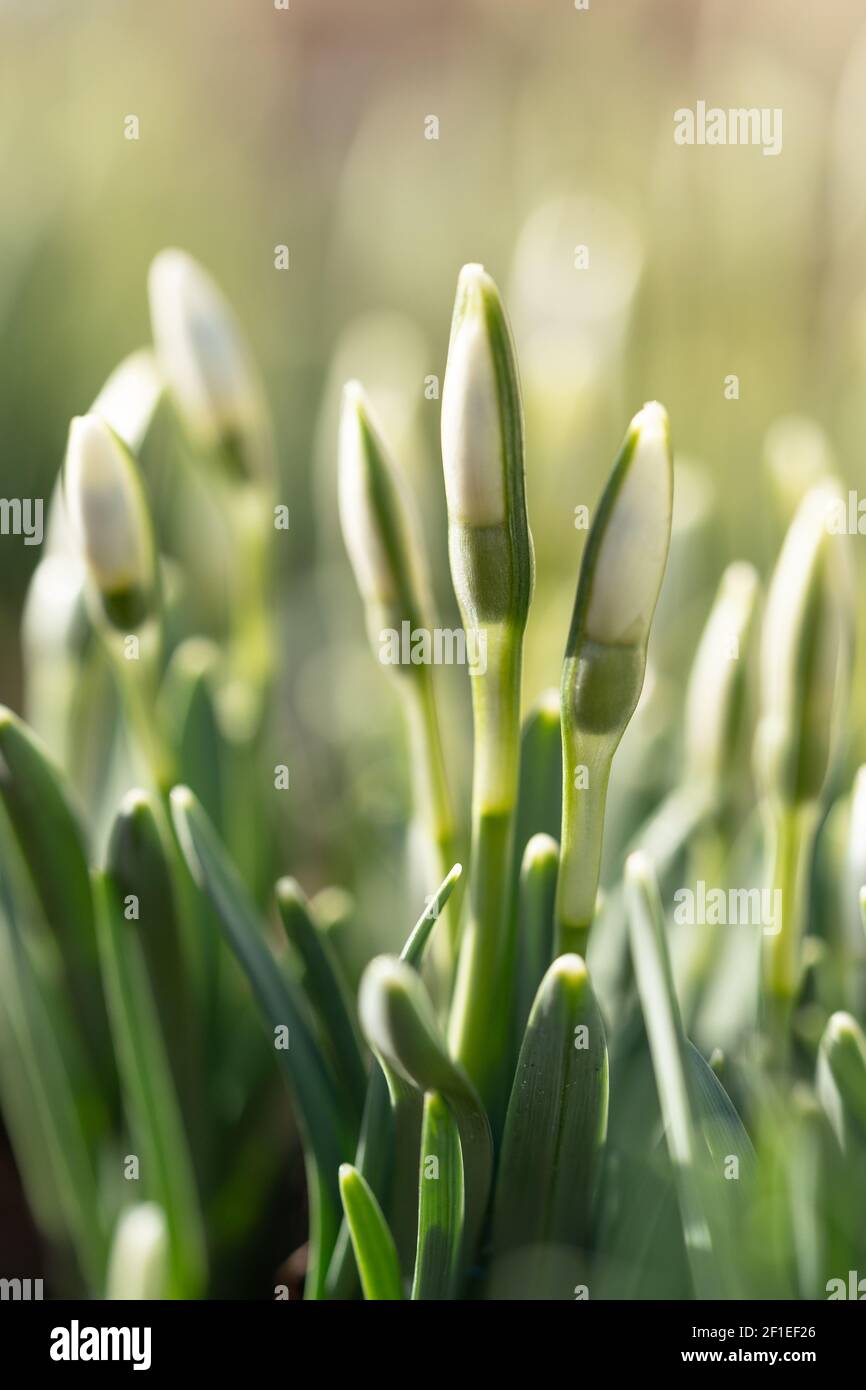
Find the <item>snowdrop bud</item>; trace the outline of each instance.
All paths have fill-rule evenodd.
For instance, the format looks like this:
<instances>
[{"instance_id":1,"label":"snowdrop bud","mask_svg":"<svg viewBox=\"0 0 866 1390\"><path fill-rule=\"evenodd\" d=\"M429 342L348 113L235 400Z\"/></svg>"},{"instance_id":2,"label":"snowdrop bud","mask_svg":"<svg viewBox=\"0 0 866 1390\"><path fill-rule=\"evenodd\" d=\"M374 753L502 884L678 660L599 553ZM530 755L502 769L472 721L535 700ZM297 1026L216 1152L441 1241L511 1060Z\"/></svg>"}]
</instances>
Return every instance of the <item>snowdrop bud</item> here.
<instances>
[{"instance_id":1,"label":"snowdrop bud","mask_svg":"<svg viewBox=\"0 0 866 1390\"><path fill-rule=\"evenodd\" d=\"M756 744L756 763L767 794L788 806L815 801L820 796L832 759L839 709L845 698L850 664L851 601L845 536L833 534L827 522L840 498L838 486L830 480L809 491L802 501L785 538L770 585L763 627L761 654L761 713Z\"/></svg>"},{"instance_id":2,"label":"snowdrop bud","mask_svg":"<svg viewBox=\"0 0 866 1390\"><path fill-rule=\"evenodd\" d=\"M163 1209L156 1202L143 1202L126 1210L119 1218L110 1254L107 1281L107 1298L114 1300L162 1300L166 1295L169 1242L167 1226Z\"/></svg>"},{"instance_id":3,"label":"snowdrop bud","mask_svg":"<svg viewBox=\"0 0 866 1390\"><path fill-rule=\"evenodd\" d=\"M666 564L670 537L673 495L673 471L668 418L664 408L656 402L645 405L631 423L595 517L584 552L561 683L563 708L578 727L593 733L623 731L636 706L643 683L650 628Z\"/></svg>"},{"instance_id":4,"label":"snowdrop bud","mask_svg":"<svg viewBox=\"0 0 866 1390\"><path fill-rule=\"evenodd\" d=\"M693 663L686 696L684 737L687 775L696 780L718 783L726 776L736 753L745 715L749 641L757 610L760 583L755 568L744 562L735 562L725 570Z\"/></svg>"},{"instance_id":5,"label":"snowdrop bud","mask_svg":"<svg viewBox=\"0 0 866 1390\"><path fill-rule=\"evenodd\" d=\"M651 402L634 417L597 510L584 552L561 678L563 789L562 857L557 889L558 951L586 952L586 936L595 911L601 861L607 789L613 755L637 705L643 685L650 628L664 573L670 539L673 493L673 470L667 414L660 405Z\"/></svg>"},{"instance_id":6,"label":"snowdrop bud","mask_svg":"<svg viewBox=\"0 0 866 1390\"><path fill-rule=\"evenodd\" d=\"M414 627L422 625L427 586L423 570L419 532L410 497L389 458L383 441L372 419L369 403L359 383L350 381L344 391L339 440L339 512L344 540L367 615L369 634L374 648L378 648L382 629L398 629L405 619Z\"/></svg>"},{"instance_id":7,"label":"snowdrop bud","mask_svg":"<svg viewBox=\"0 0 866 1390\"><path fill-rule=\"evenodd\" d=\"M105 614L111 623L125 631L141 624L152 609L155 589L155 553L149 514L137 467L130 453L101 417L91 414L72 419L64 467L64 490L71 521Z\"/></svg>"},{"instance_id":8,"label":"snowdrop bud","mask_svg":"<svg viewBox=\"0 0 866 1390\"><path fill-rule=\"evenodd\" d=\"M156 351L164 377L192 437L204 447L220 450L231 473L243 479L269 478L272 471L272 443L262 387L249 349L233 312L214 281L192 257L179 250L167 249L156 256L149 273L150 310Z\"/></svg>"},{"instance_id":9,"label":"snowdrop bud","mask_svg":"<svg viewBox=\"0 0 866 1390\"><path fill-rule=\"evenodd\" d=\"M532 549L525 504L522 404L511 332L496 285L480 265L468 265L462 270L458 284L443 392L441 420L441 440L449 525L449 546L454 586L467 627L505 620L524 625L531 595L533 572Z\"/></svg>"}]
</instances>

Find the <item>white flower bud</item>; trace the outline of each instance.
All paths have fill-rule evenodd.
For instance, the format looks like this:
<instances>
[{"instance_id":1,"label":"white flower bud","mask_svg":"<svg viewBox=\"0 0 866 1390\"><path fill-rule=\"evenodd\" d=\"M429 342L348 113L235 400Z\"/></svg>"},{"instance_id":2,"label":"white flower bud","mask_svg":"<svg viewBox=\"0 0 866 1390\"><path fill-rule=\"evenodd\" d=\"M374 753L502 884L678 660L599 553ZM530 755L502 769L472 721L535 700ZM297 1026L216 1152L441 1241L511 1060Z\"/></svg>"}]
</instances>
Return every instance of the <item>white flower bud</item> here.
<instances>
[{"instance_id":1,"label":"white flower bud","mask_svg":"<svg viewBox=\"0 0 866 1390\"><path fill-rule=\"evenodd\" d=\"M162 1300L166 1295L166 1288L169 1248L167 1224L162 1208L156 1202L143 1202L125 1211L118 1221L110 1255L107 1282L107 1298L115 1300Z\"/></svg>"},{"instance_id":2,"label":"white flower bud","mask_svg":"<svg viewBox=\"0 0 866 1390\"><path fill-rule=\"evenodd\" d=\"M786 535L770 585L763 627L761 658L761 711L756 750L757 764L767 791L789 805L813 800L820 796L835 745L838 706L846 691L851 620L845 537L832 534L827 521L840 497L838 486L830 479L806 494Z\"/></svg>"},{"instance_id":3,"label":"white flower bud","mask_svg":"<svg viewBox=\"0 0 866 1390\"><path fill-rule=\"evenodd\" d=\"M150 520L141 484L131 455L101 417L91 414L72 419L64 468L64 491L72 525L78 539L91 577L101 597L108 617L122 627L138 625L149 609L155 582L155 559Z\"/></svg>"},{"instance_id":4,"label":"white flower bud","mask_svg":"<svg viewBox=\"0 0 866 1390\"><path fill-rule=\"evenodd\" d=\"M606 644L636 646L646 642L667 560L673 500L673 476L668 416L662 405L651 401L633 418L626 436L624 467L615 471L612 489L605 494L599 514L600 535L592 559L592 575L589 589L584 632L590 640Z\"/></svg>"},{"instance_id":5,"label":"white flower bud","mask_svg":"<svg viewBox=\"0 0 866 1390\"><path fill-rule=\"evenodd\" d=\"M420 539L410 497L389 457L382 439L372 419L370 406L359 383L351 382L345 387L340 426L339 457L339 510L343 536L364 605L376 610L372 618L377 621L383 608L393 609L392 620L419 620L425 602L426 584L420 552Z\"/></svg>"},{"instance_id":6,"label":"white flower bud","mask_svg":"<svg viewBox=\"0 0 866 1390\"><path fill-rule=\"evenodd\" d=\"M504 470L504 446L497 382L485 306L485 294L496 293L495 287L481 265L468 265L461 271L442 399L441 437L448 516L459 523L475 526L501 525L506 517L506 492Z\"/></svg>"}]
</instances>

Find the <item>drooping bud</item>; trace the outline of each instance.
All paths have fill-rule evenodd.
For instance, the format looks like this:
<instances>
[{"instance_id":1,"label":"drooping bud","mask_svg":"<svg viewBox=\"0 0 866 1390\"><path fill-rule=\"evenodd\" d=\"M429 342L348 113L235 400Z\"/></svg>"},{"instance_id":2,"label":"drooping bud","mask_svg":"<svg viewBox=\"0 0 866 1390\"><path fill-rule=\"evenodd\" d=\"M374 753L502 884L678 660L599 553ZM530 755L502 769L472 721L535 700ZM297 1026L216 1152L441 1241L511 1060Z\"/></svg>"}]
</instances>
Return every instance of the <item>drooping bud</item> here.
<instances>
[{"instance_id":1,"label":"drooping bud","mask_svg":"<svg viewBox=\"0 0 866 1390\"><path fill-rule=\"evenodd\" d=\"M151 614L155 602L156 570L154 541L147 504L135 461L124 444L99 415L91 414L72 419L64 468L64 492L71 520L86 562L88 572L108 622L124 631L137 627Z\"/></svg>"}]
</instances>

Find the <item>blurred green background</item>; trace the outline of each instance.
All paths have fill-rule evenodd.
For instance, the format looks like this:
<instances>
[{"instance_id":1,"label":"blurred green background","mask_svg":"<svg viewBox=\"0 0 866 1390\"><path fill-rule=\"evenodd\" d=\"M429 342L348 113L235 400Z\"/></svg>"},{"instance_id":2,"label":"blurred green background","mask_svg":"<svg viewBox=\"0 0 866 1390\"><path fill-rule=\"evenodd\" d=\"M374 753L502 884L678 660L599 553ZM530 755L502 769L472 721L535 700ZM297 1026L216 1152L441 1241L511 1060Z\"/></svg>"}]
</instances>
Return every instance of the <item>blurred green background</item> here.
<instances>
[{"instance_id":1,"label":"blurred green background","mask_svg":"<svg viewBox=\"0 0 866 1390\"><path fill-rule=\"evenodd\" d=\"M280 692L273 747L292 768L291 808L281 831L286 864L310 892L335 881L355 890L368 923L363 953L403 935L413 915L402 873L409 785L395 693L366 650L360 609L339 538L335 503L336 405L343 380L359 375L421 500L440 610L453 621L438 452L438 403L456 275L464 261L483 261L501 286L513 318L526 398L528 493L539 575L527 646L526 700L557 682L584 532L574 528L574 507L594 504L629 416L653 396L668 406L679 458L676 539L655 642L650 692L666 685L674 708L713 586L726 559L744 555L767 572L801 481L829 458L851 487L863 486L866 185L866 30L861 0L731 6L728 0L592 0L586 12L564 0L293 0L285 11L269 0L0 0L0 442L0 495L50 498L71 416L86 409L117 360L148 340L146 268L162 246L182 246L208 267L238 311L264 372L279 439L281 498L291 509L291 530L279 542ZM782 108L783 150L773 159L755 147L680 147L673 142L674 111L703 99L709 106ZM0 536L0 700L22 709L20 609L39 550ZM469 774L466 672L442 672L452 779L465 791ZM289 247L290 269L275 269L275 247ZM124 138L128 116L138 117L139 139ZM575 247L588 248L589 266L575 268ZM725 395L732 374L740 381L737 400ZM160 510L172 510L164 478Z\"/></svg>"}]
</instances>

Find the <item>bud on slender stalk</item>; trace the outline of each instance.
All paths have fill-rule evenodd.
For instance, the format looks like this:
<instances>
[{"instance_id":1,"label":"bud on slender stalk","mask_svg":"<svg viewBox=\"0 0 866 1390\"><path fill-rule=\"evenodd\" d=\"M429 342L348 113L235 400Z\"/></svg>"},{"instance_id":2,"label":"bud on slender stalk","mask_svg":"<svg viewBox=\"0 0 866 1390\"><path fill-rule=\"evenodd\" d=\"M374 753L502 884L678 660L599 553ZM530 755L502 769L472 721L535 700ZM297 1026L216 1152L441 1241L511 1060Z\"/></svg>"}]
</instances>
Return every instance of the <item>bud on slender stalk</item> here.
<instances>
[{"instance_id":1,"label":"bud on slender stalk","mask_svg":"<svg viewBox=\"0 0 866 1390\"><path fill-rule=\"evenodd\" d=\"M527 617L533 582L532 546L525 505L522 405L510 327L496 285L480 265L468 265L460 272L442 398L441 441L449 525L449 545L454 588L467 627L507 622L522 629Z\"/></svg>"},{"instance_id":2,"label":"bud on slender stalk","mask_svg":"<svg viewBox=\"0 0 866 1390\"><path fill-rule=\"evenodd\" d=\"M273 444L264 394L252 356L233 312L214 281L192 257L180 250L168 249L157 255L150 269L149 286L152 327L157 354L164 377L191 436L204 448L219 450L229 476L239 480L269 480L273 471Z\"/></svg>"},{"instance_id":3,"label":"bud on slender stalk","mask_svg":"<svg viewBox=\"0 0 866 1390\"><path fill-rule=\"evenodd\" d=\"M129 451L101 417L92 414L72 419L64 468L64 484L66 500L91 579L107 621L124 632L137 627L154 611L156 594L156 567L154 542L148 510L137 467Z\"/></svg>"},{"instance_id":4,"label":"bud on slender stalk","mask_svg":"<svg viewBox=\"0 0 866 1390\"><path fill-rule=\"evenodd\" d=\"M844 537L832 533L831 518L839 500L838 487L830 480L811 490L802 501L787 534L770 585L763 628L761 715L756 739L755 760L771 834L772 886L781 891L782 919L778 932L765 936L765 988L778 1048L784 1047L790 1009L801 979L800 943L803 934L812 846L819 822L822 795L835 757L850 668L850 598Z\"/></svg>"},{"instance_id":5,"label":"bud on slender stalk","mask_svg":"<svg viewBox=\"0 0 866 1390\"><path fill-rule=\"evenodd\" d=\"M584 952L598 887L606 794L612 759L637 704L643 684L650 628L666 564L670 537L673 494L673 470L667 413L654 401L644 406L632 421L599 506L586 544L562 673L563 801L562 860L557 896L558 950Z\"/></svg>"},{"instance_id":6,"label":"bud on slender stalk","mask_svg":"<svg viewBox=\"0 0 866 1390\"><path fill-rule=\"evenodd\" d=\"M428 586L422 560L419 530L410 498L389 456L360 383L350 382L345 386L340 427L339 460L339 500L340 518L345 543L365 610L369 636L375 655L381 655L383 634L387 630L401 632L404 620L414 629L423 625L426 615ZM419 669L412 665L394 668L411 674Z\"/></svg>"},{"instance_id":7,"label":"bud on slender stalk","mask_svg":"<svg viewBox=\"0 0 866 1390\"><path fill-rule=\"evenodd\" d=\"M513 988L514 918L511 907L513 819L517 795L522 641L533 585L533 554L525 503L523 411L511 332L496 285L481 266L469 265L460 272L442 400L441 440L448 515L451 574L465 629L485 642L486 664L472 675L474 734L471 907L463 934L450 1025L450 1045L476 1082L497 1126L505 1103L508 1017Z\"/></svg>"},{"instance_id":8,"label":"bud on slender stalk","mask_svg":"<svg viewBox=\"0 0 866 1390\"><path fill-rule=\"evenodd\" d=\"M375 655L400 677L412 752L415 806L437 861L434 872L444 876L456 858L455 835L431 665L388 661L394 644L402 650L404 634L426 631L430 604L420 529L411 497L391 461L359 382L349 382L344 391L339 444L339 508L344 539L364 606L369 639ZM458 926L457 903L448 912L449 931L438 938L436 956L446 986L450 981Z\"/></svg>"}]
</instances>

